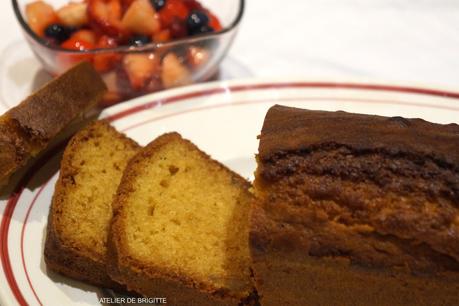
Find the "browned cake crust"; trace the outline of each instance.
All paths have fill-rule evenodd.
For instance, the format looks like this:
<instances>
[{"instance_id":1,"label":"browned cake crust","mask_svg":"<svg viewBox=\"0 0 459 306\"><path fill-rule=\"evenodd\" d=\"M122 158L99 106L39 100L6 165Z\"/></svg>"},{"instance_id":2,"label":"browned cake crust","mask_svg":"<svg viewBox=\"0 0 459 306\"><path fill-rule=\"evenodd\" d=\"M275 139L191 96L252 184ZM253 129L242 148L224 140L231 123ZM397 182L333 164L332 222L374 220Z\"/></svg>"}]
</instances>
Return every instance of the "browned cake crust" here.
<instances>
[{"instance_id":1,"label":"browned cake crust","mask_svg":"<svg viewBox=\"0 0 459 306\"><path fill-rule=\"evenodd\" d=\"M77 280L83 281L96 286L114 289L118 291L125 291L125 287L112 280L107 274L105 261L96 261L77 251L73 248L68 246L64 242L60 240L53 223L53 219L50 215L45 246L45 258L46 264L49 269Z\"/></svg>"},{"instance_id":2,"label":"browned cake crust","mask_svg":"<svg viewBox=\"0 0 459 306\"><path fill-rule=\"evenodd\" d=\"M130 161L125 172L113 203L114 215L108 241L108 265L109 275L115 280L126 285L129 290L140 293L145 296L152 297L167 297L168 305L180 306L184 305L191 306L214 306L257 305L257 299L254 294L242 300L223 290L218 292L213 288L198 287L194 280L188 278L184 275L178 275L169 272L160 267L153 267L124 255L129 254L125 249L125 244L122 237L126 237L121 232L125 227L122 209L125 199L134 188L132 182L139 172L141 166L140 162L152 155L163 146L172 141L179 139L187 143L192 150L196 150L212 163L217 163L221 170L231 174L235 183L248 190L249 184L246 180L221 164L213 160L207 155L201 151L193 144L187 140L182 139L178 133L168 133L159 137L147 146Z\"/></svg>"},{"instance_id":3,"label":"browned cake crust","mask_svg":"<svg viewBox=\"0 0 459 306\"><path fill-rule=\"evenodd\" d=\"M88 109L98 103L106 91L106 87L103 81L89 63L81 63L49 83L32 95L0 117L0 183L5 183L11 174L21 167L25 165L27 161L45 149L47 145L71 123Z\"/></svg>"},{"instance_id":4,"label":"browned cake crust","mask_svg":"<svg viewBox=\"0 0 459 306\"><path fill-rule=\"evenodd\" d=\"M139 145L129 138L118 132L105 121L96 121L73 137L70 141L65 151L61 164L60 174L58 179L48 220L47 233L44 252L46 265L50 269L75 279L87 282L93 285L108 288L112 288L119 291L125 291L125 287L115 282L108 276L106 267L107 261L105 256L100 256L88 255L85 250L81 250L76 246L70 242L62 239L62 233L60 233L60 227L56 226L62 214L63 201L66 201L67 193L70 192L75 184L73 177L78 171L72 164L73 155L76 154L80 144L90 138L99 130L108 129L113 130L112 134L116 137L128 147L134 150L140 149Z\"/></svg>"},{"instance_id":5,"label":"browned cake crust","mask_svg":"<svg viewBox=\"0 0 459 306\"><path fill-rule=\"evenodd\" d=\"M445 125L433 124L420 119L391 118L335 112L310 111L278 106L269 109L261 134L255 188L260 201L253 210L250 240L256 278L262 305L458 305L459 270L459 126L455 124Z\"/></svg>"}]
</instances>

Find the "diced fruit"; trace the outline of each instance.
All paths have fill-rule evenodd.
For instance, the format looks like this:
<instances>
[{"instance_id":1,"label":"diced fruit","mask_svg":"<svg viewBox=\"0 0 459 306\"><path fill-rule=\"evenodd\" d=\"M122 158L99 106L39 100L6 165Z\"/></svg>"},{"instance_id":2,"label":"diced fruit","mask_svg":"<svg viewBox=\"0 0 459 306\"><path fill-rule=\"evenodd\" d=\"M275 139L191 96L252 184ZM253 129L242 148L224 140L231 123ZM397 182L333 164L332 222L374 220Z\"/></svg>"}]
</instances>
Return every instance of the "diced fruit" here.
<instances>
[{"instance_id":1,"label":"diced fruit","mask_svg":"<svg viewBox=\"0 0 459 306\"><path fill-rule=\"evenodd\" d=\"M102 75L102 77L108 89L107 93L105 95L101 104L103 104L100 106L109 106L118 102L122 99L122 96L119 89L118 82L118 75L116 71L112 71L110 72Z\"/></svg>"},{"instance_id":2,"label":"diced fruit","mask_svg":"<svg viewBox=\"0 0 459 306\"><path fill-rule=\"evenodd\" d=\"M89 30L79 30L72 35L72 39L73 38L77 40L83 40L92 44L96 44L96 35L93 31Z\"/></svg>"},{"instance_id":3,"label":"diced fruit","mask_svg":"<svg viewBox=\"0 0 459 306\"><path fill-rule=\"evenodd\" d=\"M128 7L136 0L121 0L122 5Z\"/></svg>"},{"instance_id":4,"label":"diced fruit","mask_svg":"<svg viewBox=\"0 0 459 306\"><path fill-rule=\"evenodd\" d=\"M128 44L132 46L142 46L147 44L151 42L151 38L149 36L143 35L135 35L137 36L133 36L129 39Z\"/></svg>"},{"instance_id":5,"label":"diced fruit","mask_svg":"<svg viewBox=\"0 0 459 306\"><path fill-rule=\"evenodd\" d=\"M213 32L214 30L209 24L210 20L208 15L206 12L202 11L196 11L196 10L191 12L187 19L186 23L187 23L188 34L191 35L195 35Z\"/></svg>"},{"instance_id":6,"label":"diced fruit","mask_svg":"<svg viewBox=\"0 0 459 306\"><path fill-rule=\"evenodd\" d=\"M57 11L57 14L61 23L67 26L72 27L80 27L88 23L87 8L87 3L82 2L80 3L72 2L62 7L62 8Z\"/></svg>"},{"instance_id":7,"label":"diced fruit","mask_svg":"<svg viewBox=\"0 0 459 306\"><path fill-rule=\"evenodd\" d=\"M161 73L161 79L164 87L169 88L187 84L191 83L191 76L190 72L174 53L168 53L163 59Z\"/></svg>"},{"instance_id":8,"label":"diced fruit","mask_svg":"<svg viewBox=\"0 0 459 306\"><path fill-rule=\"evenodd\" d=\"M57 60L59 62L59 66L63 68L63 69L67 69L75 65L80 62L85 61L92 61L92 54L86 54L60 53ZM72 50L76 50L81 51L90 50L94 48L94 44L85 40L75 37L76 32L75 34L71 36L68 40L61 44L61 48Z\"/></svg>"},{"instance_id":9,"label":"diced fruit","mask_svg":"<svg viewBox=\"0 0 459 306\"><path fill-rule=\"evenodd\" d=\"M150 1L155 9L156 11L160 11L165 5L167 0L150 0Z\"/></svg>"},{"instance_id":10,"label":"diced fruit","mask_svg":"<svg viewBox=\"0 0 459 306\"><path fill-rule=\"evenodd\" d=\"M148 54L129 54L124 56L123 61L123 65L124 69L127 74L131 84L131 87L135 90L141 90L154 75L158 73L159 66L159 62L156 55L152 53Z\"/></svg>"},{"instance_id":11,"label":"diced fruit","mask_svg":"<svg viewBox=\"0 0 459 306\"><path fill-rule=\"evenodd\" d=\"M169 27L171 36L174 38L182 38L186 36L187 36L188 33L186 25L184 21L176 17L175 17Z\"/></svg>"},{"instance_id":12,"label":"diced fruit","mask_svg":"<svg viewBox=\"0 0 459 306\"><path fill-rule=\"evenodd\" d=\"M109 35L109 36L121 38L125 35L121 23L122 12L122 8L120 0L88 0L88 13L89 23L92 24L95 29L102 33Z\"/></svg>"},{"instance_id":13,"label":"diced fruit","mask_svg":"<svg viewBox=\"0 0 459 306\"><path fill-rule=\"evenodd\" d=\"M58 24L52 24L46 28L44 32L45 37L46 37L58 43L61 43L66 40L70 37L72 33L72 29L68 27Z\"/></svg>"},{"instance_id":14,"label":"diced fruit","mask_svg":"<svg viewBox=\"0 0 459 306\"><path fill-rule=\"evenodd\" d=\"M153 39L156 42L166 42L170 40L171 38L171 33L169 29L164 29L166 30L162 30L157 33L154 34Z\"/></svg>"},{"instance_id":15,"label":"diced fruit","mask_svg":"<svg viewBox=\"0 0 459 306\"><path fill-rule=\"evenodd\" d=\"M194 0L183 0L183 2L187 7L190 11L196 10L205 12L207 15L209 19L208 25L215 31L221 31L223 28L219 20L212 12L207 9L204 8L198 1Z\"/></svg>"},{"instance_id":16,"label":"diced fruit","mask_svg":"<svg viewBox=\"0 0 459 306\"><path fill-rule=\"evenodd\" d=\"M61 45L62 48L72 50L77 50L81 51L94 49L94 44L87 40L78 38L78 36L72 35L69 39L62 44ZM85 55L80 55L83 56Z\"/></svg>"},{"instance_id":17,"label":"diced fruit","mask_svg":"<svg viewBox=\"0 0 459 306\"><path fill-rule=\"evenodd\" d=\"M209 12L208 11L209 19L209 26L216 32L221 31L223 28L218 18L213 14Z\"/></svg>"},{"instance_id":18,"label":"diced fruit","mask_svg":"<svg viewBox=\"0 0 459 306\"><path fill-rule=\"evenodd\" d=\"M175 18L178 18L183 20L187 18L189 13L189 9L184 5L182 1L178 0L167 0L166 5L159 12L160 19L161 21L161 25L163 29L168 28Z\"/></svg>"},{"instance_id":19,"label":"diced fruit","mask_svg":"<svg viewBox=\"0 0 459 306\"><path fill-rule=\"evenodd\" d=\"M105 99L106 105L137 96L141 93L149 92L186 84L192 82L192 72L211 60L212 45L208 42L193 46L176 45L172 50L166 43L163 47L159 44L173 40L209 32L220 31L222 27L217 17L200 3L201 0L70 0L56 11L43 0L26 0L25 12L30 28L49 44L77 52L58 52L55 58L59 74L81 61L89 61L99 73L103 75L110 89ZM141 47L153 42L161 46L152 53L146 53ZM113 50L125 45L128 51L135 49L133 53Z\"/></svg>"},{"instance_id":20,"label":"diced fruit","mask_svg":"<svg viewBox=\"0 0 459 306\"><path fill-rule=\"evenodd\" d=\"M121 55L115 52L105 52L101 53L95 54L93 60L93 64L95 68L98 72L106 72L112 69L116 66L120 59ZM112 38L104 35L100 37L95 47L97 49L105 49L118 47L116 41Z\"/></svg>"},{"instance_id":21,"label":"diced fruit","mask_svg":"<svg viewBox=\"0 0 459 306\"><path fill-rule=\"evenodd\" d=\"M136 0L121 0L122 6L125 12L127 9L127 8Z\"/></svg>"},{"instance_id":22,"label":"diced fruit","mask_svg":"<svg viewBox=\"0 0 459 306\"><path fill-rule=\"evenodd\" d=\"M197 10L193 10L188 17L186 22L188 30L191 33L196 31L203 26L207 26L209 22L209 18L205 12Z\"/></svg>"},{"instance_id":23,"label":"diced fruit","mask_svg":"<svg viewBox=\"0 0 459 306\"><path fill-rule=\"evenodd\" d=\"M111 71L113 72L106 73L101 75L107 87L108 91L113 92L114 92L118 91L117 80L118 79L117 74L115 71Z\"/></svg>"},{"instance_id":24,"label":"diced fruit","mask_svg":"<svg viewBox=\"0 0 459 306\"><path fill-rule=\"evenodd\" d=\"M202 65L208 61L210 57L209 52L205 49L197 47L190 47L187 51L187 59L190 65L195 68Z\"/></svg>"},{"instance_id":25,"label":"diced fruit","mask_svg":"<svg viewBox=\"0 0 459 306\"><path fill-rule=\"evenodd\" d=\"M123 17L121 22L124 29L136 34L151 35L160 30L159 16L157 15L155 10L149 1L150 0L135 0L128 9Z\"/></svg>"},{"instance_id":26,"label":"diced fruit","mask_svg":"<svg viewBox=\"0 0 459 306\"><path fill-rule=\"evenodd\" d=\"M55 24L74 29L85 28L95 32L97 36L106 35L114 38L122 45L130 43L139 39L131 39L133 35L143 35L148 36L154 41L162 42L197 34L221 30L221 24L212 12L203 7L198 0L72 0L55 12L52 7L41 0L36 0L26 6L27 17L31 28L40 36L45 36L45 31L48 27L47 37L50 44L59 44L67 37L66 32ZM49 29L50 24L54 26Z\"/></svg>"},{"instance_id":27,"label":"diced fruit","mask_svg":"<svg viewBox=\"0 0 459 306\"><path fill-rule=\"evenodd\" d=\"M155 75L152 79L148 81L144 88L144 91L147 92L154 92L163 89L161 81L159 77L160 76Z\"/></svg>"},{"instance_id":28,"label":"diced fruit","mask_svg":"<svg viewBox=\"0 0 459 306\"><path fill-rule=\"evenodd\" d=\"M119 46L118 45L115 39L106 35L104 35L100 37L96 45L96 48L101 49L111 48L115 48Z\"/></svg>"},{"instance_id":29,"label":"diced fruit","mask_svg":"<svg viewBox=\"0 0 459 306\"><path fill-rule=\"evenodd\" d=\"M52 6L51 6L43 1L37 1L27 4L25 10L28 23L31 29L39 36L43 36L46 28L50 25L58 22L58 18Z\"/></svg>"}]
</instances>

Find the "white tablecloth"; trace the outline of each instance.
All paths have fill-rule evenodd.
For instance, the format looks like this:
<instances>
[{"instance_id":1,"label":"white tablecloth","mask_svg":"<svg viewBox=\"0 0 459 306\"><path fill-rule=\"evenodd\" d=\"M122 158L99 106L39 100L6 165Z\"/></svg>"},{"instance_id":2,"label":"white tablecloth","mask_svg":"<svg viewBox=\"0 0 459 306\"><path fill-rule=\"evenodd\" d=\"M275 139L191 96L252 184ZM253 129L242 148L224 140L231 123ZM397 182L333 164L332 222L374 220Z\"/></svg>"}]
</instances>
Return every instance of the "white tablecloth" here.
<instances>
[{"instance_id":1,"label":"white tablecloth","mask_svg":"<svg viewBox=\"0 0 459 306\"><path fill-rule=\"evenodd\" d=\"M275 77L298 76L316 80L323 79L327 80L357 78L378 82L414 83L448 87L459 89L459 0L289 0L285 1L265 0L247 0L246 13L238 36L222 67L222 78L261 77ZM0 29L2 37L0 41L0 69L5 70L0 76L0 98L8 105L31 91L39 66L31 54L26 58L17 58L17 50L26 48L9 0L2 0L0 4Z\"/></svg>"}]
</instances>

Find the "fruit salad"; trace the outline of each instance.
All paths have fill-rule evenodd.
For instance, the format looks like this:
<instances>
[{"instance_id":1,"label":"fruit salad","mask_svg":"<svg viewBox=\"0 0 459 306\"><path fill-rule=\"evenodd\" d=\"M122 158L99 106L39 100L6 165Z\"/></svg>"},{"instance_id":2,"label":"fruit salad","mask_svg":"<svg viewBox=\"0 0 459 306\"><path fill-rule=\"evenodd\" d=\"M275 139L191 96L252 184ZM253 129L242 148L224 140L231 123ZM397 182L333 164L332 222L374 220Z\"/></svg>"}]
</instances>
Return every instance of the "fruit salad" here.
<instances>
[{"instance_id":1,"label":"fruit salad","mask_svg":"<svg viewBox=\"0 0 459 306\"><path fill-rule=\"evenodd\" d=\"M63 71L81 61L89 61L102 75L109 89L104 104L109 105L141 94L186 84L192 82L192 70L207 63L212 46L208 44L189 44L180 48L160 48L166 42L223 30L222 25L215 15L196 0L91 0L73 1L59 8L54 7L44 1L39 0L26 4L25 13L29 26L47 45L80 52L60 52L56 59ZM156 48L147 48L150 43L156 43Z\"/></svg>"}]
</instances>

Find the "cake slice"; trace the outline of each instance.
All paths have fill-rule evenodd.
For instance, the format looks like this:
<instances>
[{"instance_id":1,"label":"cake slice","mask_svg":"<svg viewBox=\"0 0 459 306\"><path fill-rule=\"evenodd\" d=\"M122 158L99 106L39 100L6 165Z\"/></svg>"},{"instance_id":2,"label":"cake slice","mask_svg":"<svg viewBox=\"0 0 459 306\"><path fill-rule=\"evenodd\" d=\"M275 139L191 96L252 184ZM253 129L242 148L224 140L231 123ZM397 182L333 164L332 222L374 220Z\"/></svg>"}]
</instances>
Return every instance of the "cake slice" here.
<instances>
[{"instance_id":1,"label":"cake slice","mask_svg":"<svg viewBox=\"0 0 459 306\"><path fill-rule=\"evenodd\" d=\"M106 91L106 87L103 81L89 63L81 63L49 83L32 95L0 117L0 186L6 184L10 176L30 160L44 150L53 139L60 134L73 122L101 100Z\"/></svg>"},{"instance_id":2,"label":"cake slice","mask_svg":"<svg viewBox=\"0 0 459 306\"><path fill-rule=\"evenodd\" d=\"M132 290L149 297L165 297L169 305L238 305L242 302L248 303L253 292L250 276L250 259L248 245L249 210L252 197L249 191L249 183L238 175L209 157L190 142L181 138L178 133L170 133L157 138L134 157L127 167L113 204L114 216L109 240L110 276Z\"/></svg>"},{"instance_id":3,"label":"cake slice","mask_svg":"<svg viewBox=\"0 0 459 306\"><path fill-rule=\"evenodd\" d=\"M458 305L459 279L459 125L440 125L417 119L392 118L336 112L310 111L274 105L267 113L260 138L257 172L254 187L259 200L253 209L250 234L250 245L257 288L262 306L285 305L308 305L397 306Z\"/></svg>"},{"instance_id":4,"label":"cake slice","mask_svg":"<svg viewBox=\"0 0 459 306\"><path fill-rule=\"evenodd\" d=\"M84 281L97 286L117 289L121 287L110 279L107 274L106 244L112 213L111 204L122 176L123 171L129 160L139 150L139 146L132 140L118 132L105 121L96 121L73 137L65 150L61 165L61 171L56 185L49 217L45 247L45 261L48 268L72 278Z\"/></svg>"}]
</instances>

